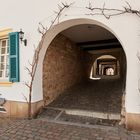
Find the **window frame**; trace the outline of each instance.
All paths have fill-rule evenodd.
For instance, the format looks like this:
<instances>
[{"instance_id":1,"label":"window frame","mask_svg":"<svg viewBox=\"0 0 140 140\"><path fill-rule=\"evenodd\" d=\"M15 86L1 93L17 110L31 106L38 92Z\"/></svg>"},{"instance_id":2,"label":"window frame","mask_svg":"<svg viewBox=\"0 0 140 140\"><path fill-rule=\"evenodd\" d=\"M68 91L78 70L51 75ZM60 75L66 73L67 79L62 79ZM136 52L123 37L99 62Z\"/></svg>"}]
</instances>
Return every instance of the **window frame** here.
<instances>
[{"instance_id":1,"label":"window frame","mask_svg":"<svg viewBox=\"0 0 140 140\"><path fill-rule=\"evenodd\" d=\"M6 49L4 54L1 54L1 49L0 47L0 63L1 65L1 56L5 56L4 60L3 64L4 62L4 73L3 77L0 77L0 83L1 83L5 82L3 83L8 82L9 84L9 36L8 36L11 31L12 33L12 29L4 29L6 30L1 30L0 33L0 46L1 48L2 47L2 41L6 40L6 44L5 47ZM8 70L8 77L6 77L7 71ZM6 61L8 61L8 65L7 65ZM8 66L8 69L7 68Z\"/></svg>"},{"instance_id":2,"label":"window frame","mask_svg":"<svg viewBox=\"0 0 140 140\"><path fill-rule=\"evenodd\" d=\"M0 65L4 64L2 65L4 65L3 71L0 67L0 71L4 72L3 73L1 78L0 76L0 81L9 81L9 71L8 73L8 77L7 74L7 70L10 70L6 68L9 67L9 58L8 60L9 55L8 48L9 50L8 40L9 42L8 38L3 38L5 39L0 39ZM4 47L2 46L2 42L3 42L6 41L6 43ZM3 48L5 48L5 53L1 54L3 53L1 53ZM2 63L1 59L2 55L4 57L4 61Z\"/></svg>"}]
</instances>

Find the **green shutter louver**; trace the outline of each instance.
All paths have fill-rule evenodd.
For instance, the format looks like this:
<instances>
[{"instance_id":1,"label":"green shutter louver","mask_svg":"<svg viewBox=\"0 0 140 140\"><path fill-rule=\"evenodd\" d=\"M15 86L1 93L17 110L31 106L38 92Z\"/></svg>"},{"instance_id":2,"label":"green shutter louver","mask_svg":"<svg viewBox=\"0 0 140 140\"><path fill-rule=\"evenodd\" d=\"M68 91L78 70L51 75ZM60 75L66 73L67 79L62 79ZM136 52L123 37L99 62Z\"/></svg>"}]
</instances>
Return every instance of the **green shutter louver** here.
<instances>
[{"instance_id":1,"label":"green shutter louver","mask_svg":"<svg viewBox=\"0 0 140 140\"><path fill-rule=\"evenodd\" d=\"M9 81L12 82L19 82L20 78L19 80L19 33L17 32L13 32L9 34Z\"/></svg>"}]
</instances>

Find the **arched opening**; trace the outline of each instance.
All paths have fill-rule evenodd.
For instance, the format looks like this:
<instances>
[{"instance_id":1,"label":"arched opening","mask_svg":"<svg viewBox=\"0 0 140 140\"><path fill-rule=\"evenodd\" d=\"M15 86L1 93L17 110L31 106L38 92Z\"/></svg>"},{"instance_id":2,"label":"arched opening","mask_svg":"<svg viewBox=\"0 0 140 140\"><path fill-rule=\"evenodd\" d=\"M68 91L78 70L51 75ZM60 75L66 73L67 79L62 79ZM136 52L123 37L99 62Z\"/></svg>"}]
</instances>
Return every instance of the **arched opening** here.
<instances>
[{"instance_id":1,"label":"arched opening","mask_svg":"<svg viewBox=\"0 0 140 140\"><path fill-rule=\"evenodd\" d=\"M109 67L105 67L104 70L104 75L111 76L115 75L115 68Z\"/></svg>"},{"instance_id":2,"label":"arched opening","mask_svg":"<svg viewBox=\"0 0 140 140\"><path fill-rule=\"evenodd\" d=\"M113 78L113 77L117 78L118 77L119 79L120 75L120 65L119 58L113 57L115 56L107 55L101 55L103 56L99 56L98 59L97 57L93 64L91 70L90 75L90 79L92 79L96 77L96 78L99 77L103 79L104 78ZM108 77L109 76L111 77Z\"/></svg>"},{"instance_id":3,"label":"arched opening","mask_svg":"<svg viewBox=\"0 0 140 140\"><path fill-rule=\"evenodd\" d=\"M81 24L69 28L59 33L52 41L47 50L43 63L43 94L45 103L48 107L52 109L65 110L64 115L65 117L69 117L66 115L73 115L98 118L108 120L115 120L119 121L121 119L122 103L122 98L125 92L126 72L126 57L123 49L120 43L116 37L106 29L102 27L97 25L85 24Z\"/></svg>"}]
</instances>

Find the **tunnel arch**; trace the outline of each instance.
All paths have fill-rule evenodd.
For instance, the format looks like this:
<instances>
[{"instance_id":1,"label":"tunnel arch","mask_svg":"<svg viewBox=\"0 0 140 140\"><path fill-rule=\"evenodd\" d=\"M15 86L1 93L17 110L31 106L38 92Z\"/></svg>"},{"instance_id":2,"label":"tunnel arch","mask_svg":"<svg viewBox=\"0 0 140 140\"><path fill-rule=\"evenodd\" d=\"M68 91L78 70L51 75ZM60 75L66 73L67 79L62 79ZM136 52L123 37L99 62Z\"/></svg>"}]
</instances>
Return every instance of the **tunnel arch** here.
<instances>
[{"instance_id":1,"label":"tunnel arch","mask_svg":"<svg viewBox=\"0 0 140 140\"><path fill-rule=\"evenodd\" d=\"M128 75L127 74L127 58L129 54L127 55L126 47L123 43L123 41L117 34L114 30L105 23L98 20L95 20L91 18L74 18L76 19L71 19L63 21L55 25L50 29L47 31L42 40L43 42L42 41L42 46L43 46L40 54L41 56L39 61L41 61L38 63L43 64L43 61L45 57L46 52L50 44L57 35L63 31L71 27L73 27L77 25L89 24L90 25L96 25L101 27L107 30L115 36L120 43L124 52L124 55L126 59L125 58L126 64L126 77L125 75L126 79L127 79ZM40 90L42 94L41 96L43 99L43 92L42 87ZM124 90L126 88L127 82L126 80L126 83L124 86ZM41 88L42 86L42 78L40 79L41 81ZM41 76L43 76L42 73L41 71ZM42 69L42 66L41 67Z\"/></svg>"},{"instance_id":2,"label":"tunnel arch","mask_svg":"<svg viewBox=\"0 0 140 140\"><path fill-rule=\"evenodd\" d=\"M35 81L33 87L36 84L38 84L38 88L39 87L36 91L40 90L41 92L40 91L42 100L43 98L43 82L42 84L43 80L42 81L43 74L43 70L42 72L43 66L43 62L48 48L51 43L58 34L67 29L71 27L73 27L77 25L83 25L85 24L96 25L104 28L114 35L119 41L121 45L123 50L124 50L124 54L127 61L127 52L125 51L126 49L124 45L123 46L123 42L116 34L116 33L105 24L95 20L91 19L81 18L83 19L74 19L65 21L58 24L54 26L49 30L48 31L43 38L42 42L42 46L43 46L41 50L39 64L40 67L37 68L37 73L35 77ZM125 92L125 88L126 88L124 85L124 94ZM126 66L126 70L127 72L127 65ZM36 88L37 87L34 87L34 91ZM127 77L127 73L126 72L126 77ZM38 81L40 81L39 85L38 82ZM126 79L125 81L127 82ZM125 63L127 64L127 62ZM37 81L36 79L37 77ZM125 105L124 106L125 108Z\"/></svg>"},{"instance_id":3,"label":"tunnel arch","mask_svg":"<svg viewBox=\"0 0 140 140\"><path fill-rule=\"evenodd\" d=\"M77 19L72 19L61 22L60 23L55 25L50 29L48 30L43 38L43 43L41 44L45 47L42 47L42 52L41 54L42 56L40 60L42 63L45 56L45 52L46 54L47 49L52 41L58 34L67 29L74 26L79 25L87 24L100 26L101 27L107 30L111 33L117 38L121 45L125 53L126 59L127 61L127 54L126 47L123 43L123 40L116 34L118 33L114 33L116 32L106 24L97 20L92 19L88 18L75 18Z\"/></svg>"},{"instance_id":4,"label":"tunnel arch","mask_svg":"<svg viewBox=\"0 0 140 140\"><path fill-rule=\"evenodd\" d=\"M72 20L66 21L54 26L50 31L47 32L49 33L46 33L43 44L46 44L47 42L47 45L43 46L44 52L43 52L44 54L42 58L43 58L43 62L44 61L45 55L46 55L48 50L50 49L48 48L53 41L56 37L57 36L62 32L65 30L69 29L71 27L75 27L77 24L77 26L87 24L92 25L96 25L106 29L106 30L114 35L118 40L121 40L117 38L114 34L115 33L112 33L114 31L110 31L110 29L103 24L99 23L101 22L94 21L93 23L93 20L88 20L87 22L87 19L75 19L77 20ZM99 57L96 59L100 59L106 57L106 56L111 59L115 59L116 57L112 55L103 55ZM120 41L120 45L121 44L123 51L124 49L122 45ZM47 35L50 39L48 40L49 39L45 37L47 37ZM124 54L126 58L125 52L124 50ZM124 89L124 94L125 92L125 87ZM47 97L48 99L52 97ZM48 41L48 42L45 41L49 40ZM51 39L50 37L51 35ZM78 22L75 22L76 21ZM44 75L43 76L44 78Z\"/></svg>"},{"instance_id":5,"label":"tunnel arch","mask_svg":"<svg viewBox=\"0 0 140 140\"><path fill-rule=\"evenodd\" d=\"M97 74L97 69L98 65L97 64L98 60L103 60L108 59L117 61L116 62L116 66L115 70L116 68L115 72L116 70L115 74L112 75L116 75L119 79L120 69L120 60L118 60L118 59L115 55L109 54L111 55L102 55L97 57L94 61L92 66L91 67L90 78L93 79L95 78L93 77L97 77L94 79L102 79L100 78L96 78L100 75ZM107 68L113 68L111 67L107 66L109 67ZM123 51L122 53L124 53ZM114 71L114 68L113 69Z\"/></svg>"}]
</instances>

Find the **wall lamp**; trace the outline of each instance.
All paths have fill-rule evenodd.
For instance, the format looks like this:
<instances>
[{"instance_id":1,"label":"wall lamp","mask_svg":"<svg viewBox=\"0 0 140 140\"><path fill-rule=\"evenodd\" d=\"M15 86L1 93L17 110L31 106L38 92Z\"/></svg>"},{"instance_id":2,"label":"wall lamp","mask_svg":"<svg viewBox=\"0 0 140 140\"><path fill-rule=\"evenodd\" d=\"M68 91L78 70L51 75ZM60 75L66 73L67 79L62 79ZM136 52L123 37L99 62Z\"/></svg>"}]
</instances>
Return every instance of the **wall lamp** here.
<instances>
[{"instance_id":1,"label":"wall lamp","mask_svg":"<svg viewBox=\"0 0 140 140\"><path fill-rule=\"evenodd\" d=\"M24 37L24 33L21 28L19 34L19 38L22 44L22 41L26 47L27 45L27 39L23 39Z\"/></svg>"}]
</instances>

